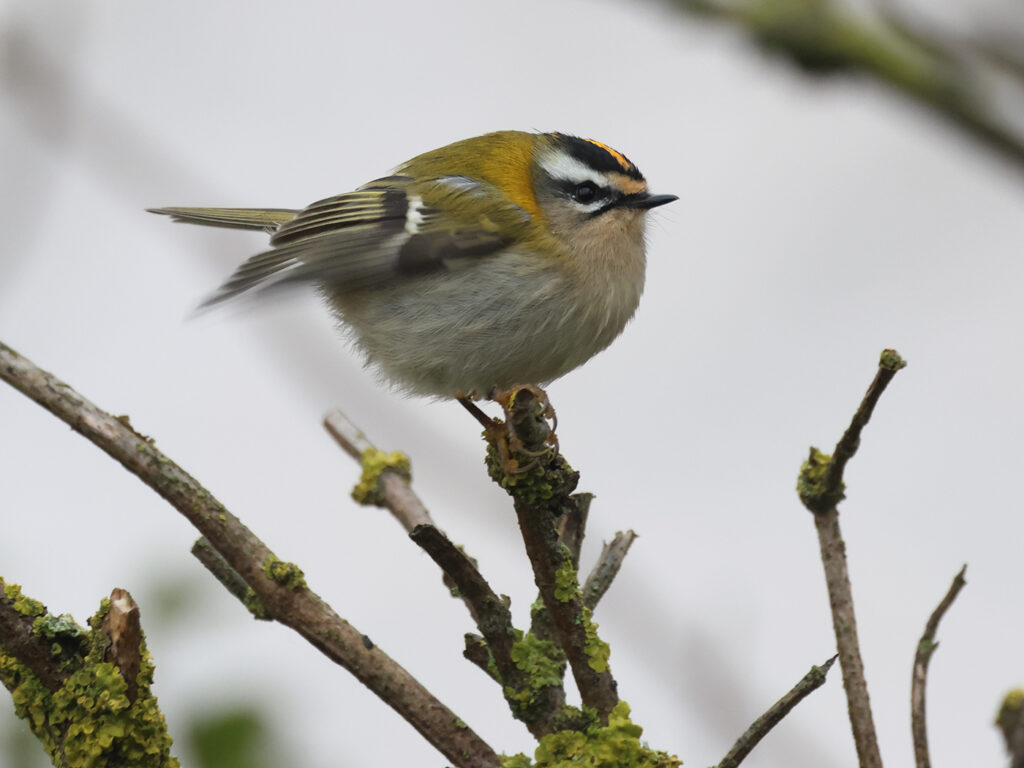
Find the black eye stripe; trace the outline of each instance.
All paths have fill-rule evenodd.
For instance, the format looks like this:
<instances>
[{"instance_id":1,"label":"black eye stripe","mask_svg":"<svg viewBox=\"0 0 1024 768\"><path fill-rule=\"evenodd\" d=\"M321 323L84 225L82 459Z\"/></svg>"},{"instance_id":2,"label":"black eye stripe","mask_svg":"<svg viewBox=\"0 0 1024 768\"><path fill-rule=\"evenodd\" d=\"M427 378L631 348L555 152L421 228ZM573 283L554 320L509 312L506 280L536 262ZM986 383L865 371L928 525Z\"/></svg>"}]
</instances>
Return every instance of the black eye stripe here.
<instances>
[{"instance_id":1,"label":"black eye stripe","mask_svg":"<svg viewBox=\"0 0 1024 768\"><path fill-rule=\"evenodd\" d=\"M590 180L574 181L561 179L556 181L556 187L562 194L572 200L581 204L588 204L613 197L613 191L609 188Z\"/></svg>"}]
</instances>

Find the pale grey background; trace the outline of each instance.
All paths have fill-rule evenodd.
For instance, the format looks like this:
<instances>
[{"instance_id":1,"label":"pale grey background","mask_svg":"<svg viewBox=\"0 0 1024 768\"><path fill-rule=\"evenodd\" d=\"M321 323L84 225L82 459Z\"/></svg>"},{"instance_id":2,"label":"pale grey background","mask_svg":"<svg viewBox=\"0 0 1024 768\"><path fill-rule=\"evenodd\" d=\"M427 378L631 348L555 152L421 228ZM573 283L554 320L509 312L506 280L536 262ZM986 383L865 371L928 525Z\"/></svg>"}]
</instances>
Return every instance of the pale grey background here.
<instances>
[{"instance_id":1,"label":"pale grey background","mask_svg":"<svg viewBox=\"0 0 1024 768\"><path fill-rule=\"evenodd\" d=\"M1003 748L991 721L1004 690L1022 683L1021 475L1024 182L998 161L876 87L853 81L810 84L728 33L687 22L654 6L626 2L412 3L128 2L0 4L0 228L0 338L133 424L208 486L282 557L302 564L313 587L503 752L529 749L530 737L509 715L494 684L458 655L469 618L443 590L434 567L383 512L358 508L346 497L358 471L318 426L325 410L340 404L381 446L412 455L416 487L442 526L473 553L522 623L534 591L508 501L485 477L478 429L457 405L404 399L379 387L309 294L256 311L185 320L190 308L264 241L259 235L184 227L142 212L153 205L301 205L367 181L414 154L456 139L501 128L557 130L595 137L629 154L655 189L681 198L653 215L648 288L637 318L607 352L552 386L563 451L595 494L586 562L616 530L631 527L641 536L596 617L612 647L612 668L649 742L699 767L718 761L743 728L834 646L812 522L795 497L795 476L809 444L833 446L871 377L880 349L895 346L911 363L887 392L848 472L849 498L842 507L866 665L884 755L892 765L909 763L909 664L925 620L964 561L970 583L941 628L928 701L934 765L1001 765ZM204 708L249 697L270 709L298 767L442 765L444 760L383 704L287 629L254 622L187 554L196 534L179 516L109 458L13 391L0 387L0 573L49 605L84 620L114 585L135 593L158 665L156 687L173 733ZM749 766L854 766L839 670L758 749ZM146 620L162 585L176 578L194 585L195 604L176 621ZM944 17L971 18L949 2Z\"/></svg>"}]
</instances>

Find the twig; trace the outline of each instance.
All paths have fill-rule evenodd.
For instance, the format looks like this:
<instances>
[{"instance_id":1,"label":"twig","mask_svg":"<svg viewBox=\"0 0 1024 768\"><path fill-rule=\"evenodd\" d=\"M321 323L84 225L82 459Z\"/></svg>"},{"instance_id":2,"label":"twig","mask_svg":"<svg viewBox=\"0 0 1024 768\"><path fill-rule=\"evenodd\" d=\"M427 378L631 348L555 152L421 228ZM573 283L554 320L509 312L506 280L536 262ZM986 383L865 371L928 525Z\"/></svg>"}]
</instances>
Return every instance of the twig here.
<instances>
[{"instance_id":1,"label":"twig","mask_svg":"<svg viewBox=\"0 0 1024 768\"><path fill-rule=\"evenodd\" d=\"M584 539L589 510L595 495L591 493L582 492L574 494L571 499L573 503L567 506L559 520L558 527L558 539L560 543L568 548L574 568L578 569L582 543Z\"/></svg>"},{"instance_id":2,"label":"twig","mask_svg":"<svg viewBox=\"0 0 1024 768\"><path fill-rule=\"evenodd\" d=\"M407 533L411 534L413 530L422 525L437 527L425 505L412 489L407 475L386 466L376 475L374 482L376 486L369 499L358 499L363 503L369 502L389 510ZM365 434L341 410L335 409L326 414L323 422L324 427L346 453L365 468L366 458L381 453ZM477 617L474 606L462 595L458 594L465 604L475 624ZM452 590L455 585L451 582L449 574L444 575L445 586Z\"/></svg>"},{"instance_id":3,"label":"twig","mask_svg":"<svg viewBox=\"0 0 1024 768\"><path fill-rule=\"evenodd\" d=\"M139 607L128 591L116 587L110 594L110 606L103 624L103 630L110 640L105 655L106 659L118 668L127 685L126 696L133 704L138 694L138 685L137 680L142 663L141 650L142 633L140 619Z\"/></svg>"},{"instance_id":4,"label":"twig","mask_svg":"<svg viewBox=\"0 0 1024 768\"><path fill-rule=\"evenodd\" d=\"M966 583L965 578L966 565L964 565L953 581L947 593L931 615L918 644L913 667L911 701L912 730L916 768L930 768L926 720L926 699L925 694L929 661L938 644L935 638L939 623Z\"/></svg>"},{"instance_id":5,"label":"twig","mask_svg":"<svg viewBox=\"0 0 1024 768\"><path fill-rule=\"evenodd\" d=\"M861 768L881 768L881 760L858 640L854 607L844 543L839 526L837 504L844 496L843 470L859 445L861 431L868 421L879 398L897 371L907 364L894 350L884 350L880 358L879 369L866 394L831 457L812 448L810 458L803 465L798 482L798 491L802 502L813 513L825 575L852 730Z\"/></svg>"},{"instance_id":6,"label":"twig","mask_svg":"<svg viewBox=\"0 0 1024 768\"><path fill-rule=\"evenodd\" d=\"M834 656L820 666L814 666L794 687L754 722L740 738L716 768L736 768L747 756L760 741L771 730L799 703L811 693L826 682L827 674L838 656Z\"/></svg>"},{"instance_id":7,"label":"twig","mask_svg":"<svg viewBox=\"0 0 1024 768\"><path fill-rule=\"evenodd\" d=\"M878 370L850 424L837 444L827 468L822 483L828 493L830 489L841 489L843 482L843 474L846 464L853 456L859 447L861 432L868 422L879 399L898 371L905 367L906 363L895 350L884 350L881 355Z\"/></svg>"},{"instance_id":8,"label":"twig","mask_svg":"<svg viewBox=\"0 0 1024 768\"><path fill-rule=\"evenodd\" d=\"M907 365L895 350L887 349L882 352L877 372L848 427L837 444L831 457L824 456L812 448L807 468L810 472L802 472L798 488L801 500L810 511L820 515L834 508L844 497L843 473L846 465L858 449L862 430L868 422L879 399L897 372Z\"/></svg>"},{"instance_id":9,"label":"twig","mask_svg":"<svg viewBox=\"0 0 1024 768\"><path fill-rule=\"evenodd\" d=\"M384 507L390 511L408 533L418 525L435 525L429 513L417 495L410 487L407 478L396 472L386 469L381 472L378 482L378 491ZM323 422L325 428L348 455L360 463L368 451L377 450L360 429L339 410L333 410L326 415Z\"/></svg>"},{"instance_id":10,"label":"twig","mask_svg":"<svg viewBox=\"0 0 1024 768\"><path fill-rule=\"evenodd\" d=\"M499 676L487 644L483 637L474 633L465 633L464 638L464 647L463 656L483 671L496 682L501 683Z\"/></svg>"},{"instance_id":11,"label":"twig","mask_svg":"<svg viewBox=\"0 0 1024 768\"><path fill-rule=\"evenodd\" d=\"M436 527L429 525L418 525L410 534L410 538L427 553L452 581L456 588L470 605L475 622L488 643L503 681L509 685L515 685L518 673L511 659L511 648L515 639L510 610L485 580L468 556L460 550Z\"/></svg>"},{"instance_id":12,"label":"twig","mask_svg":"<svg viewBox=\"0 0 1024 768\"><path fill-rule=\"evenodd\" d=\"M513 661L513 648L516 638L509 609L505 603L492 589L468 557L460 550L435 526L419 525L411 532L410 538L425 551L452 580L463 597L472 607L476 623L482 634L492 657L501 683L511 689L512 697L510 703L515 700L514 694L521 691L530 695L528 675ZM559 686L547 686L535 695L543 697L543 702L535 701L528 708L513 707L513 714L524 722L535 737L539 738L549 732L551 721L565 703L564 691ZM478 651L474 648L474 660L482 659Z\"/></svg>"},{"instance_id":13,"label":"twig","mask_svg":"<svg viewBox=\"0 0 1024 768\"><path fill-rule=\"evenodd\" d=\"M275 558L271 550L202 486L129 425L98 408L56 377L42 370L0 342L0 377L51 412L121 463L170 503L198 529L247 583L277 621L292 628L332 660L344 667L388 704L455 765L470 768L499 765L493 750L395 661L377 647L364 642L364 636L342 618L314 592L306 587L298 569Z\"/></svg>"},{"instance_id":14,"label":"twig","mask_svg":"<svg viewBox=\"0 0 1024 768\"><path fill-rule=\"evenodd\" d=\"M617 687L608 664L608 647L597 636L596 627L590 620L590 611L584 605L569 552L564 553L557 534L557 517L571 503L578 477L560 454L549 455L524 474L510 475L503 470L499 450L492 444L489 450L488 462L492 477L512 495L523 539L534 573L535 581L552 623L556 640L563 650L571 668L584 705L597 711L600 720L606 724L610 712L618 702ZM544 417L545 407L529 388L514 393L506 413L506 422L514 426L514 432L523 443L525 449L535 456L545 448L551 432Z\"/></svg>"},{"instance_id":15,"label":"twig","mask_svg":"<svg viewBox=\"0 0 1024 768\"><path fill-rule=\"evenodd\" d=\"M637 535L631 530L624 532L617 532L611 542L605 543L597 562L588 576L582 589L584 602L588 608L593 609L604 595L621 567L623 561Z\"/></svg>"},{"instance_id":16,"label":"twig","mask_svg":"<svg viewBox=\"0 0 1024 768\"><path fill-rule=\"evenodd\" d=\"M227 561L204 537L200 537L193 545L191 552L208 571L235 597L246 606L255 618L261 620L271 620L272 617L253 591L244 580L230 565Z\"/></svg>"}]
</instances>

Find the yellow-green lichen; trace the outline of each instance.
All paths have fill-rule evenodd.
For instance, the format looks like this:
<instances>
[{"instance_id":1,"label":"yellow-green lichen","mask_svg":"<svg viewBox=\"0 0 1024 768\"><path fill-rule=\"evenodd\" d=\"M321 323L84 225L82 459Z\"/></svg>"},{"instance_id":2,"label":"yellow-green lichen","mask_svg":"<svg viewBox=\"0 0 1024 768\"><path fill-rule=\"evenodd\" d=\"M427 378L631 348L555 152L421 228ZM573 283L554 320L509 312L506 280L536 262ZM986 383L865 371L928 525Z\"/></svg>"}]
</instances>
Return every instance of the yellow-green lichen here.
<instances>
[{"instance_id":1,"label":"yellow-green lichen","mask_svg":"<svg viewBox=\"0 0 1024 768\"><path fill-rule=\"evenodd\" d=\"M561 686L564 677L565 663L564 653L554 642L540 639L532 633L523 634L520 630L516 630L517 639L513 644L510 655L517 668L527 674L524 687L518 690L506 686L504 692L505 696L517 717L538 700L538 694L546 688Z\"/></svg>"},{"instance_id":2,"label":"yellow-green lichen","mask_svg":"<svg viewBox=\"0 0 1024 768\"><path fill-rule=\"evenodd\" d=\"M501 758L502 768L676 768L682 764L678 758L665 752L653 749L641 741L642 728L632 723L629 717L629 706L624 702L619 702L611 712L607 726L594 724L584 731L565 730L547 734L541 738L534 753L534 762L522 754Z\"/></svg>"},{"instance_id":3,"label":"yellow-green lichen","mask_svg":"<svg viewBox=\"0 0 1024 768\"><path fill-rule=\"evenodd\" d=\"M151 692L153 666L142 639L140 644L141 668L135 681L136 695L134 702L128 700L129 686L116 666L103 660L109 639L102 627L110 602L104 599L98 613L90 619L91 632L86 632L65 617L55 617L49 622L35 622L41 631L52 632L59 638L75 637L83 640L84 657L76 659L79 668L69 672L62 686L52 693L28 670L6 654L0 653L0 679L11 692L16 714L25 719L55 764L67 768L103 768L114 764L137 768L178 768L178 761L169 755L171 742L163 717Z\"/></svg>"},{"instance_id":4,"label":"yellow-green lichen","mask_svg":"<svg viewBox=\"0 0 1024 768\"><path fill-rule=\"evenodd\" d=\"M46 727L47 713L51 706L50 701L51 693L32 673L29 669L10 656L0 651L0 681L11 693L16 715L28 722L33 731L42 739L37 730Z\"/></svg>"},{"instance_id":5,"label":"yellow-green lichen","mask_svg":"<svg viewBox=\"0 0 1024 768\"><path fill-rule=\"evenodd\" d=\"M832 457L812 445L808 459L802 463L796 487L801 502L810 510L816 512L825 512L829 508L839 503L844 497L845 484L840 481L837 489L829 489L824 486L825 477Z\"/></svg>"},{"instance_id":6,"label":"yellow-green lichen","mask_svg":"<svg viewBox=\"0 0 1024 768\"><path fill-rule=\"evenodd\" d=\"M244 596L242 599L243 604L257 620L271 620L272 616L266 606L256 593L252 588L247 588Z\"/></svg>"},{"instance_id":7,"label":"yellow-green lichen","mask_svg":"<svg viewBox=\"0 0 1024 768\"><path fill-rule=\"evenodd\" d=\"M897 371L907 366L907 362L902 358L896 350L890 349L886 349L881 353L879 367L892 371Z\"/></svg>"},{"instance_id":8,"label":"yellow-green lichen","mask_svg":"<svg viewBox=\"0 0 1024 768\"><path fill-rule=\"evenodd\" d=\"M126 698L127 684L114 664L101 662L87 665L70 676L64 686L53 695L53 709L49 718L50 724L64 730L65 736L59 747L63 765L73 768L102 768L109 765L153 766L170 767L179 764L169 753L170 741L163 718L151 694L140 686L138 697L133 704Z\"/></svg>"},{"instance_id":9,"label":"yellow-green lichen","mask_svg":"<svg viewBox=\"0 0 1024 768\"><path fill-rule=\"evenodd\" d=\"M1002 702L995 723L1003 733L1005 738L1009 740L1019 727L1024 716L1024 689L1018 688L1007 693Z\"/></svg>"},{"instance_id":10,"label":"yellow-green lichen","mask_svg":"<svg viewBox=\"0 0 1024 768\"><path fill-rule=\"evenodd\" d=\"M63 614L57 617L47 613L33 620L33 634L43 639L51 641L50 651L61 670L69 670L78 666L87 649L90 634L69 615Z\"/></svg>"},{"instance_id":11,"label":"yellow-green lichen","mask_svg":"<svg viewBox=\"0 0 1024 768\"><path fill-rule=\"evenodd\" d=\"M272 555L264 562L263 569L264 573L272 580L291 590L305 589L307 585L305 581L303 572L296 564L280 560Z\"/></svg>"},{"instance_id":12,"label":"yellow-green lichen","mask_svg":"<svg viewBox=\"0 0 1024 768\"><path fill-rule=\"evenodd\" d=\"M362 454L361 460L362 472L360 479L351 492L352 498L361 505L383 506L383 498L379 486L380 477L384 471L391 471L407 479L411 479L411 464L409 459L404 453L398 452L386 453L375 448L368 448Z\"/></svg>"},{"instance_id":13,"label":"yellow-green lichen","mask_svg":"<svg viewBox=\"0 0 1024 768\"><path fill-rule=\"evenodd\" d=\"M12 602L14 608L17 612L29 617L36 617L45 613L45 607L42 603L23 594L19 585L4 582L0 582L3 583L3 592L5 597Z\"/></svg>"},{"instance_id":14,"label":"yellow-green lichen","mask_svg":"<svg viewBox=\"0 0 1024 768\"><path fill-rule=\"evenodd\" d=\"M33 623L33 634L46 639L80 638L86 634L86 630L76 623L71 615L65 614L57 616L45 614L36 618Z\"/></svg>"},{"instance_id":15,"label":"yellow-green lichen","mask_svg":"<svg viewBox=\"0 0 1024 768\"><path fill-rule=\"evenodd\" d=\"M554 597L561 602L568 602L578 597L580 593L576 570L573 566L572 561L567 548L563 547L563 561L561 566L556 570L555 575Z\"/></svg>"},{"instance_id":16,"label":"yellow-green lichen","mask_svg":"<svg viewBox=\"0 0 1024 768\"><path fill-rule=\"evenodd\" d=\"M535 506L572 492L579 477L560 454L551 459L543 457L528 470L517 474L509 474L503 464L499 453L493 443L489 443L486 456L486 464L489 476L511 496L531 506Z\"/></svg>"},{"instance_id":17,"label":"yellow-green lichen","mask_svg":"<svg viewBox=\"0 0 1024 768\"><path fill-rule=\"evenodd\" d=\"M610 645L599 638L597 631L598 625L592 621L592 612L589 608L583 607L582 616L585 630L586 640L584 647L584 651L588 658L588 664L595 672L603 673L609 669L608 661L610 656Z\"/></svg>"}]
</instances>

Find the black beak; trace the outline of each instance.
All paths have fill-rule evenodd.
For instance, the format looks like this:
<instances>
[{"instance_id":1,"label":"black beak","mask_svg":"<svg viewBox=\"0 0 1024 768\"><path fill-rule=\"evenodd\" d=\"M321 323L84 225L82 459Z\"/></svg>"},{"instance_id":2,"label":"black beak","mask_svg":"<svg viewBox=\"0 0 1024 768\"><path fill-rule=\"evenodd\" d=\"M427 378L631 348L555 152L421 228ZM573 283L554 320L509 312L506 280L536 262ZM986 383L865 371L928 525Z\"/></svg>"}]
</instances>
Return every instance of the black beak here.
<instances>
[{"instance_id":1,"label":"black beak","mask_svg":"<svg viewBox=\"0 0 1024 768\"><path fill-rule=\"evenodd\" d=\"M678 196L666 194L656 195L651 195L645 192L624 196L616 203L616 207L628 208L639 210L645 210L657 207L677 200Z\"/></svg>"}]
</instances>

